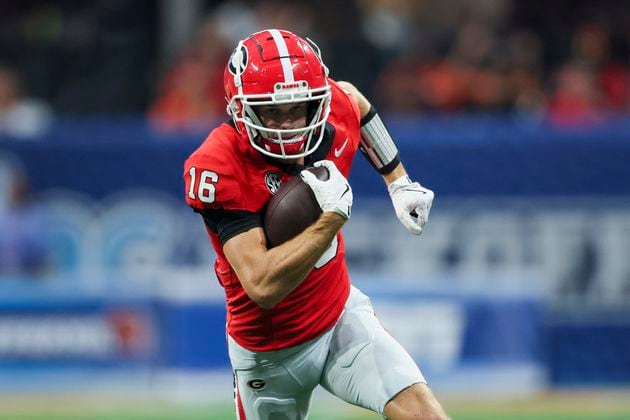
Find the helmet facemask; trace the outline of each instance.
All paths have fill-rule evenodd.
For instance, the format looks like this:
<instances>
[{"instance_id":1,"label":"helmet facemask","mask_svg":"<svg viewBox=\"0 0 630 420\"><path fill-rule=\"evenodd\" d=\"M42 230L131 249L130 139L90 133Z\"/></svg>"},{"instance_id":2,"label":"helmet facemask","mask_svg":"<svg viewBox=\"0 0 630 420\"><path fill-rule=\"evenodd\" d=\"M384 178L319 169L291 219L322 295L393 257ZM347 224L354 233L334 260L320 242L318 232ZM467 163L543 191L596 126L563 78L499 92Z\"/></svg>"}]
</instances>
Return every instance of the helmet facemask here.
<instances>
[{"instance_id":1,"label":"helmet facemask","mask_svg":"<svg viewBox=\"0 0 630 420\"><path fill-rule=\"evenodd\" d=\"M299 81L290 83L275 83L273 94L234 95L229 106L234 111L232 115L236 123L241 123L244 127L251 144L258 151L268 156L280 159L294 159L306 156L314 152L323 140L324 128L330 109L330 87L327 85L320 88L309 89L307 81ZM265 127L256 112L256 107L264 105L274 105L293 104L307 102L308 106L305 126L292 129L276 129Z\"/></svg>"}]
</instances>

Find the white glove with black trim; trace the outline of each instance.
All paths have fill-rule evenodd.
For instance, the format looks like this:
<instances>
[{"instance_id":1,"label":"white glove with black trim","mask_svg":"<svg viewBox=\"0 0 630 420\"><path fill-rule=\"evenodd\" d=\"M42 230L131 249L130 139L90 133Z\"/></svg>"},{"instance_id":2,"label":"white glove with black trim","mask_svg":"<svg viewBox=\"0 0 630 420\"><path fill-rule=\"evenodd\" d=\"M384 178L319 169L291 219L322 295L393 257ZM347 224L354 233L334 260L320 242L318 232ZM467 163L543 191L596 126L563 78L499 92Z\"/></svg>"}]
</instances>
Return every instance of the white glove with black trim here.
<instances>
[{"instance_id":1,"label":"white glove with black trim","mask_svg":"<svg viewBox=\"0 0 630 420\"><path fill-rule=\"evenodd\" d=\"M434 191L423 187L417 182L412 182L408 176L404 176L395 180L387 187L394 206L397 216L401 222L412 234L419 235L422 233L422 227L427 223L434 196Z\"/></svg>"},{"instance_id":2,"label":"white glove with black trim","mask_svg":"<svg viewBox=\"0 0 630 420\"><path fill-rule=\"evenodd\" d=\"M323 166L329 171L329 179L325 181L320 180L312 173L306 170L301 171L300 175L302 179L313 191L319 205L324 212L334 212L340 215L347 220L350 217L353 198L352 190L347 180L340 172L332 161L324 160L314 163L315 167Z\"/></svg>"}]
</instances>

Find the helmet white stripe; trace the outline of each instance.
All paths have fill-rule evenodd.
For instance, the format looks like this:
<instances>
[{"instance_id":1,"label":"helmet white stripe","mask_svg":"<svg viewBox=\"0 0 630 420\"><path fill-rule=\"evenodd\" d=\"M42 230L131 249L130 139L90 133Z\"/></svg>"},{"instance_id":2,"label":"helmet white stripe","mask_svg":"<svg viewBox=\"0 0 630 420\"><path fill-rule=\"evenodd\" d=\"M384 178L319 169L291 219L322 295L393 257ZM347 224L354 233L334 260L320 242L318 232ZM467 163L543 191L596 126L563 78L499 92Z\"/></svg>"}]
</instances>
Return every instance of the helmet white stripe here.
<instances>
[{"instance_id":1,"label":"helmet white stripe","mask_svg":"<svg viewBox=\"0 0 630 420\"><path fill-rule=\"evenodd\" d=\"M295 81L292 68L288 50L287 46L284 39L279 31L275 29L268 30L273 38L277 48L279 54L284 75L284 83L290 83Z\"/></svg>"}]
</instances>

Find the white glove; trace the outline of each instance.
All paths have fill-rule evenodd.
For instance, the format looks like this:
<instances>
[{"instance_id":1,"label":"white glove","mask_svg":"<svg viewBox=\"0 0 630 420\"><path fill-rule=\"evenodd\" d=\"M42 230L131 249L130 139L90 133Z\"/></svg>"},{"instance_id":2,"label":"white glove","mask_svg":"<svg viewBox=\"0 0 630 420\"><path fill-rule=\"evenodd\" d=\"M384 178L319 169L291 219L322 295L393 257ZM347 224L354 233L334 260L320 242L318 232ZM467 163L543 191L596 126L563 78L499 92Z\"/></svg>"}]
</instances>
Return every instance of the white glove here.
<instances>
[{"instance_id":1,"label":"white glove","mask_svg":"<svg viewBox=\"0 0 630 420\"><path fill-rule=\"evenodd\" d=\"M419 235L422 233L422 227L427 223L434 196L434 192L421 186L418 182L412 182L408 176L404 176L397 179L388 186L388 190L394 206L397 216L401 222L412 234Z\"/></svg>"},{"instance_id":2,"label":"white glove","mask_svg":"<svg viewBox=\"0 0 630 420\"><path fill-rule=\"evenodd\" d=\"M312 173L306 170L301 171L300 175L302 179L312 190L321 209L325 212L334 212L340 215L347 220L350 217L353 198L352 190L346 178L340 172L332 161L324 160L314 163L315 167L323 166L329 171L329 179L325 181L320 180Z\"/></svg>"}]
</instances>

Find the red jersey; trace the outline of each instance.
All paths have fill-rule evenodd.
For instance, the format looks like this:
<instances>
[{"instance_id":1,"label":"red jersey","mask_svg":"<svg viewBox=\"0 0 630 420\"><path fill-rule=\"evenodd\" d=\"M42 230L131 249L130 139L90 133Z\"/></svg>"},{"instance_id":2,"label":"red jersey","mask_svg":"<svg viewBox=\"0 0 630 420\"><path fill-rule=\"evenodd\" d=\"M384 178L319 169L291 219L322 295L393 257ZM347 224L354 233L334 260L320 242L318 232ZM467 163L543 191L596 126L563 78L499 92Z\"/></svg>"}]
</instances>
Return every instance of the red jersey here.
<instances>
[{"instance_id":1,"label":"red jersey","mask_svg":"<svg viewBox=\"0 0 630 420\"><path fill-rule=\"evenodd\" d=\"M317 337L332 327L341 314L350 290L350 284L345 257L345 249L341 232L314 268L298 286L272 309L263 309L249 298L222 250L222 243L234 235L262 225L261 215L278 186L278 181L283 182L296 175L289 166L273 162L252 148L246 136L241 136L231 124L225 123L213 130L204 142L185 162L186 202L204 217L212 245L216 252L215 273L226 294L227 308L227 331L238 344L253 351L276 350L300 344ZM333 161L344 176L348 177L352 161L360 143L360 115L356 102L334 82L330 81L332 97L330 114L327 121L324 139L317 150L306 158L305 165L324 159ZM227 214L231 222L228 235L220 222L213 222Z\"/></svg>"}]
</instances>

